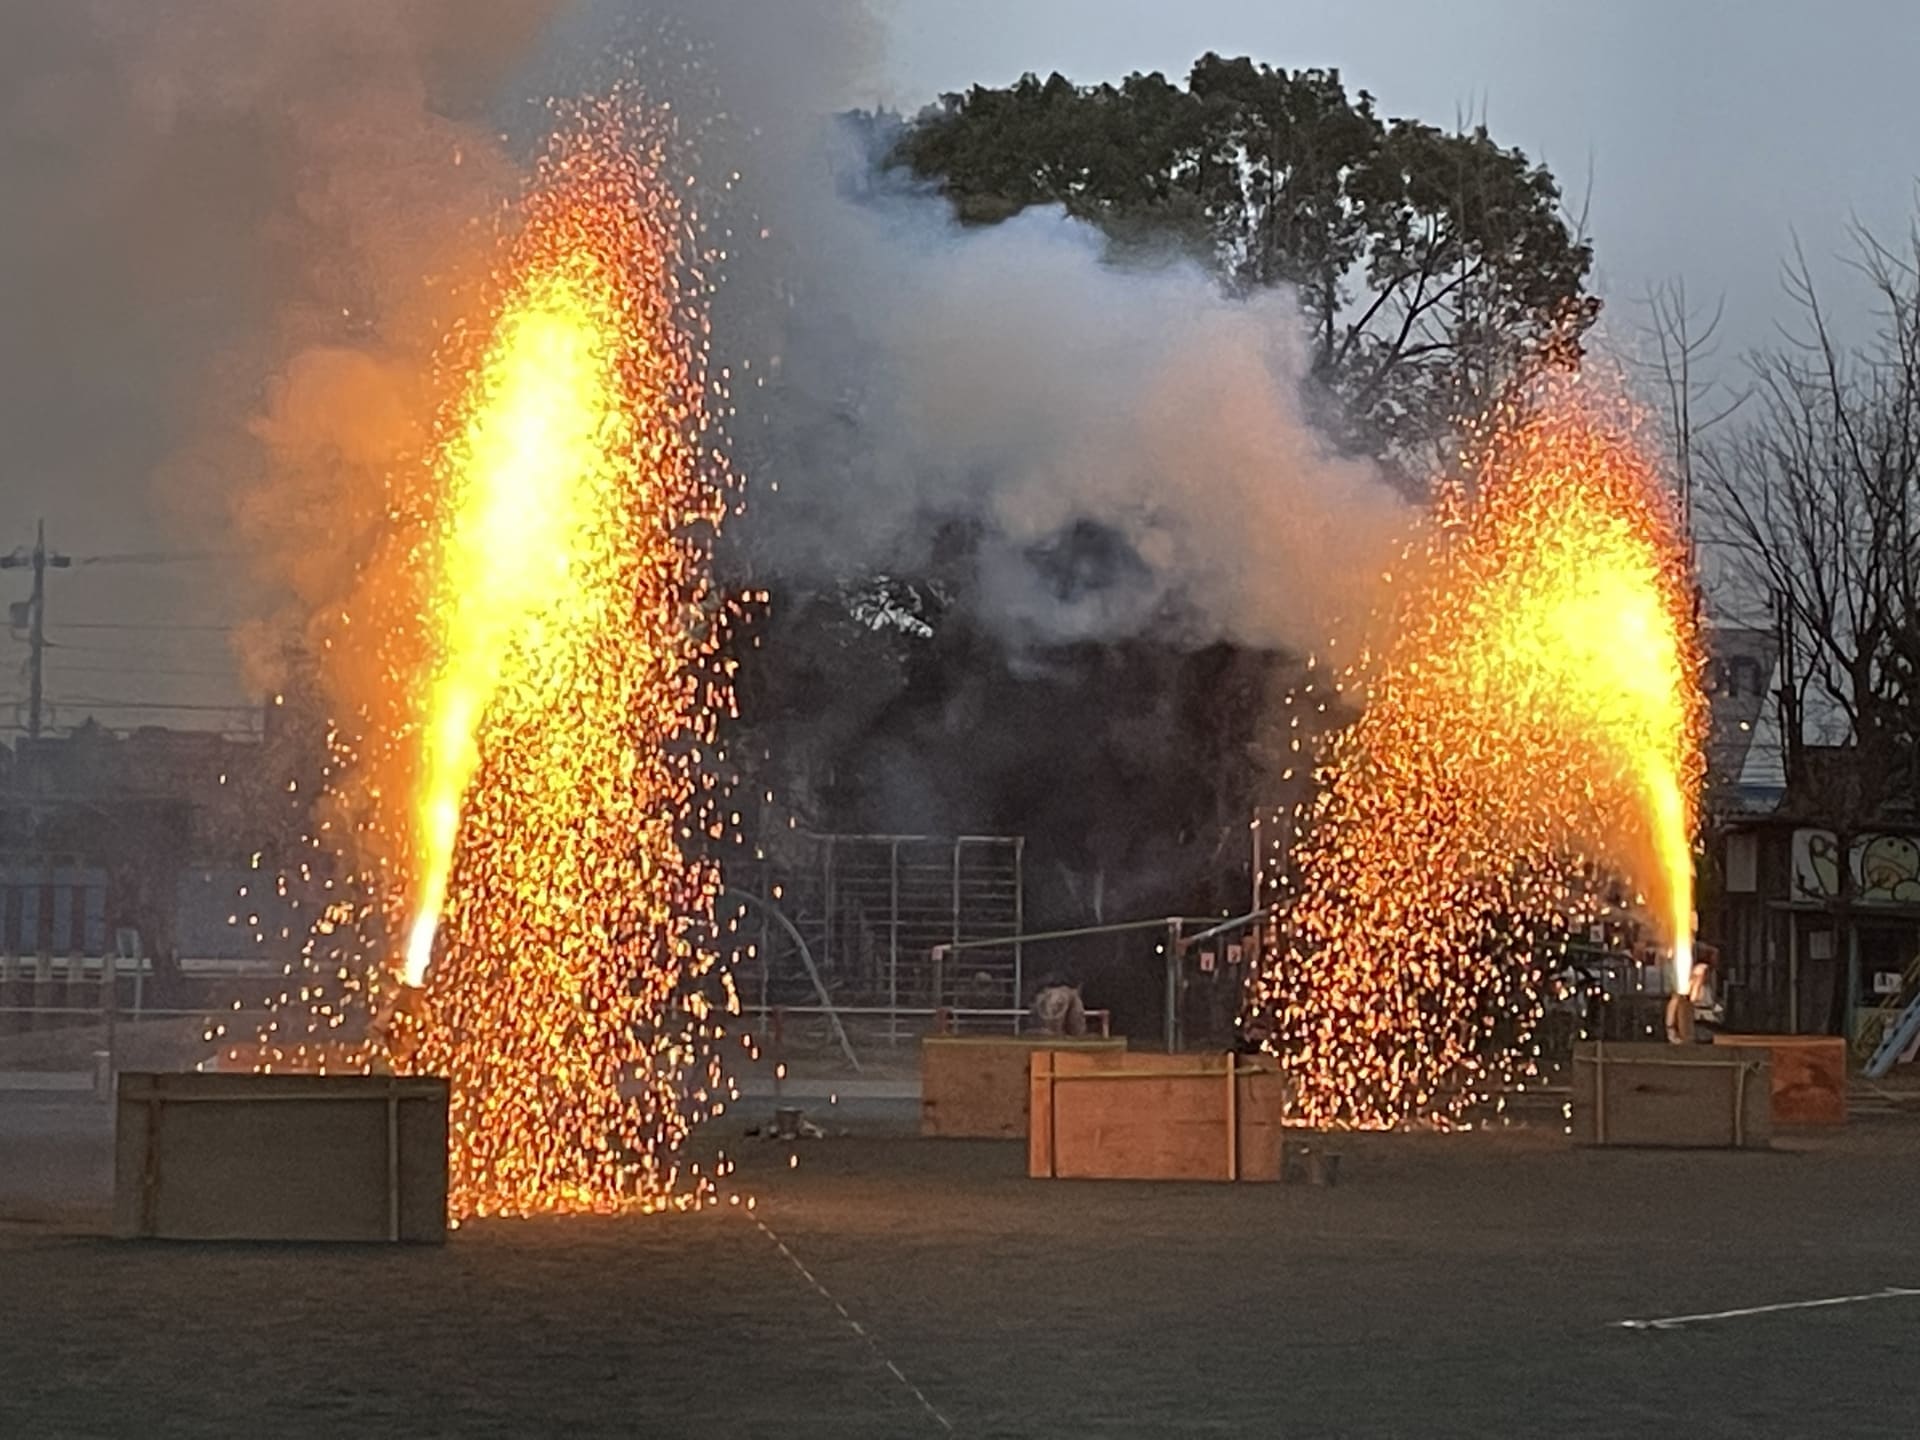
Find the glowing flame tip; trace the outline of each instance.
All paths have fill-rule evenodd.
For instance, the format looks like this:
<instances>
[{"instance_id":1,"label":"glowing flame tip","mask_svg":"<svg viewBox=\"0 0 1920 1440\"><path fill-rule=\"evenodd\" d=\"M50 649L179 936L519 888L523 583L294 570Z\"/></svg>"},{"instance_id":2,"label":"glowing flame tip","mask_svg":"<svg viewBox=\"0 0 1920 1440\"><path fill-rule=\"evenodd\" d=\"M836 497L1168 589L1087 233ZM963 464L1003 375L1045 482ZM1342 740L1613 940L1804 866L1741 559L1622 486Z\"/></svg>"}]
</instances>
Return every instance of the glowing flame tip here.
<instances>
[{"instance_id":1,"label":"glowing flame tip","mask_svg":"<svg viewBox=\"0 0 1920 1440\"><path fill-rule=\"evenodd\" d=\"M1694 961L1694 953L1691 935L1682 934L1676 941L1674 948L1673 966L1676 987L1683 992L1690 990Z\"/></svg>"},{"instance_id":2,"label":"glowing flame tip","mask_svg":"<svg viewBox=\"0 0 1920 1440\"><path fill-rule=\"evenodd\" d=\"M433 946L437 930L437 916L432 912L423 910L416 918L411 928L403 977L408 986L417 988L424 984L427 971L431 963Z\"/></svg>"}]
</instances>

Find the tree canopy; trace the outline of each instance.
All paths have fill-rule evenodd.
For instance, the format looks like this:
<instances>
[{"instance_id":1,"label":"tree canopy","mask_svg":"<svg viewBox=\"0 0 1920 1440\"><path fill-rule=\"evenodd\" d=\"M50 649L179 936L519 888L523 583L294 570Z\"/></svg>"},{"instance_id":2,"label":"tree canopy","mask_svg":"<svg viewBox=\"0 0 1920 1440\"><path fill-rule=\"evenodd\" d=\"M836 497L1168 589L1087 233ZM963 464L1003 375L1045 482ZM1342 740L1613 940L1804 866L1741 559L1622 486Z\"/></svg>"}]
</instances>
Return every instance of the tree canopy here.
<instances>
[{"instance_id":1,"label":"tree canopy","mask_svg":"<svg viewBox=\"0 0 1920 1440\"><path fill-rule=\"evenodd\" d=\"M1790 803L1843 830L1914 812L1920 784L1920 220L1896 246L1859 230L1854 262L1875 300L1877 334L1850 346L1837 335L1803 256L1796 255L1785 282L1804 322L1792 342L1749 356L1750 386L1736 428L1710 440L1693 439L1698 452L1700 533L1724 572L1724 601L1751 614L1770 612L1780 636L1783 666L1778 693Z\"/></svg>"},{"instance_id":2,"label":"tree canopy","mask_svg":"<svg viewBox=\"0 0 1920 1440\"><path fill-rule=\"evenodd\" d=\"M1117 84L1078 86L1058 74L948 96L905 128L893 158L946 191L965 223L995 223L1033 205L1057 205L1105 230L1117 248L1182 252L1214 268L1232 288L1289 285L1298 295L1312 339L1312 370L1339 402L1330 420L1349 448L1422 466L1515 375L1558 346L1575 351L1600 302L1585 292L1592 250L1562 212L1561 187L1547 168L1494 141L1483 126L1448 131L1410 119L1382 118L1367 91L1348 92L1338 70L1284 69L1208 53L1195 64L1183 88L1159 74L1136 74Z\"/></svg>"}]
</instances>

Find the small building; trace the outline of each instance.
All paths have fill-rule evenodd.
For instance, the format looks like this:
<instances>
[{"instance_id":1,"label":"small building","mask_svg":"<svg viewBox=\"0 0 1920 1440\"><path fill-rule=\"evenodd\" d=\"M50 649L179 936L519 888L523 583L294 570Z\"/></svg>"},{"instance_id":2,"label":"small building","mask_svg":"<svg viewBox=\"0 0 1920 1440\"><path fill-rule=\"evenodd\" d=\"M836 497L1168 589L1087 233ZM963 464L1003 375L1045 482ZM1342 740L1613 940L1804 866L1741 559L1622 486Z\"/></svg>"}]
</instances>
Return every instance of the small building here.
<instances>
[{"instance_id":1,"label":"small building","mask_svg":"<svg viewBox=\"0 0 1920 1440\"><path fill-rule=\"evenodd\" d=\"M1870 1038L1889 1009L1920 990L1920 810L1910 789L1885 793L1869 804L1855 749L1847 743L1785 745L1773 696L1779 684L1777 645L1767 631L1716 630L1708 686L1713 706L1706 842L1698 889L1702 938L1718 947L1729 1027L1759 1032L1842 1034Z\"/></svg>"},{"instance_id":2,"label":"small building","mask_svg":"<svg viewBox=\"0 0 1920 1440\"><path fill-rule=\"evenodd\" d=\"M0 754L0 957L144 957L147 973L167 992L185 978L241 975L264 968L277 973L288 951L298 948L306 921L271 881L279 857L299 835L302 796L289 790L277 756L262 741L152 727L121 734L88 722L68 733L18 740Z\"/></svg>"}]
</instances>

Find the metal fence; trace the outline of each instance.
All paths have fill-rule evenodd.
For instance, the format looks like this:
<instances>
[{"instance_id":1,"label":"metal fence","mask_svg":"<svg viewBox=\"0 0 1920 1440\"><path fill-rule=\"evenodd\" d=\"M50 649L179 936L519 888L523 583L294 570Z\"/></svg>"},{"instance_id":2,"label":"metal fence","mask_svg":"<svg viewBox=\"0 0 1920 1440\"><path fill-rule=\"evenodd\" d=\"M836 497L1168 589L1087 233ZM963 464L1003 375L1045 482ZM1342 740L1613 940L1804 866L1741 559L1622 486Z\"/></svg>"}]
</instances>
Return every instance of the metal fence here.
<instances>
[{"instance_id":1,"label":"metal fence","mask_svg":"<svg viewBox=\"0 0 1920 1440\"><path fill-rule=\"evenodd\" d=\"M753 893L742 893L746 930L756 945L756 961L741 972L744 999L762 1006L816 1004L886 1011L891 1025L909 1012L960 1008L1017 1011L1026 999L1020 934L1023 922L1023 838L1015 837L824 834L789 837L766 863ZM960 960L940 948L975 943Z\"/></svg>"},{"instance_id":2,"label":"metal fence","mask_svg":"<svg viewBox=\"0 0 1920 1440\"><path fill-rule=\"evenodd\" d=\"M137 954L18 954L0 950L0 1092L25 1089L72 1090L110 1086L112 1075L119 1067L177 1069L199 1063L212 1048L204 1042L205 1031L218 1022L242 1034L257 1026L261 987L244 977L198 974L160 984L151 958Z\"/></svg>"},{"instance_id":3,"label":"metal fence","mask_svg":"<svg viewBox=\"0 0 1920 1440\"><path fill-rule=\"evenodd\" d=\"M22 1015L59 1010L103 1010L139 1014L148 1008L147 984L152 974L152 960L135 953L16 954L0 948L0 1011Z\"/></svg>"}]
</instances>

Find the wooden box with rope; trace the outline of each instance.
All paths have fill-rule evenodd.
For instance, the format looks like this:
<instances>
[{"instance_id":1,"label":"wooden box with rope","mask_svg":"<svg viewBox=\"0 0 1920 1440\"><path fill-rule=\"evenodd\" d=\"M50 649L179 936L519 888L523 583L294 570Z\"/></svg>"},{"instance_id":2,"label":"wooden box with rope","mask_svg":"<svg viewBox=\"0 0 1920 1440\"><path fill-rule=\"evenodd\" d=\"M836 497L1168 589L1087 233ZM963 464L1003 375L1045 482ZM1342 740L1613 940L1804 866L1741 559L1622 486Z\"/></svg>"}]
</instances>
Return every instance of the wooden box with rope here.
<instances>
[{"instance_id":1,"label":"wooden box with rope","mask_svg":"<svg viewBox=\"0 0 1920 1440\"><path fill-rule=\"evenodd\" d=\"M1228 1181L1281 1179L1283 1079L1270 1056L1039 1051L1030 1060L1029 1173L1034 1178Z\"/></svg>"},{"instance_id":2,"label":"wooden box with rope","mask_svg":"<svg viewBox=\"0 0 1920 1440\"><path fill-rule=\"evenodd\" d=\"M1573 1059L1572 1132L1576 1145L1714 1148L1769 1148L1772 1134L1771 1059L1764 1048L1647 1042L1605 1043L1576 1045Z\"/></svg>"}]
</instances>

